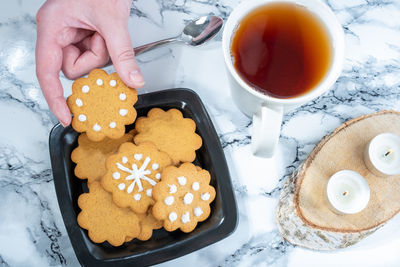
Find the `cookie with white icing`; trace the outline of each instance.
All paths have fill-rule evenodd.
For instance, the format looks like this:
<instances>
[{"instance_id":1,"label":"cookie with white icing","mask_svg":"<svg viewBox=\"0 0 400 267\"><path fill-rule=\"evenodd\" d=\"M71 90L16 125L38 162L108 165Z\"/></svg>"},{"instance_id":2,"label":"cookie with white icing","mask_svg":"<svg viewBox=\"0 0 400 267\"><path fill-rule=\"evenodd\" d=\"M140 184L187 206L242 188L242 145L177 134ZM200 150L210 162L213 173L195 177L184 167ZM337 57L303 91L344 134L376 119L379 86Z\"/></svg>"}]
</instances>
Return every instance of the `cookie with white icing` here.
<instances>
[{"instance_id":1,"label":"cookie with white icing","mask_svg":"<svg viewBox=\"0 0 400 267\"><path fill-rule=\"evenodd\" d=\"M210 214L210 204L214 199L216 195L216 191L210 184L210 175L208 171L199 168L191 163L183 163L180 167L170 166L165 169L162 173L162 181L157 184L153 189L153 197L156 202L153 207L153 214L156 219L163 221L164 228L168 231L173 231L179 228L184 232L190 232L195 229L197 223L206 220Z\"/></svg>"},{"instance_id":2,"label":"cookie with white icing","mask_svg":"<svg viewBox=\"0 0 400 267\"><path fill-rule=\"evenodd\" d=\"M74 81L72 88L72 94L67 98L67 103L73 115L72 126L77 132L86 132L90 140L95 141L100 141L107 137L114 139L121 138L125 132L125 126L134 122L136 118L137 113L133 106L137 101L137 91L133 88L126 86L116 73L108 74L104 70L98 69L94 69L89 74L87 78L80 78Z\"/></svg>"},{"instance_id":3,"label":"cookie with white icing","mask_svg":"<svg viewBox=\"0 0 400 267\"><path fill-rule=\"evenodd\" d=\"M194 162L196 155L195 151L201 147L202 143L201 137L195 133L196 125L192 119L184 118L181 112L176 109L169 109L167 112L159 108L153 108L148 112L147 117L141 117L137 119L135 127L137 134L134 138L135 143L138 144L149 141L153 143L161 150L169 154L173 161L173 165L177 165L181 162Z\"/></svg>"},{"instance_id":4,"label":"cookie with white icing","mask_svg":"<svg viewBox=\"0 0 400 267\"><path fill-rule=\"evenodd\" d=\"M120 246L126 241L129 236L131 238L136 237L140 234L141 230L138 216L129 209L123 209L114 204L111 194L105 191L101 186L99 182L95 181L89 184L89 193L85 193L80 196L78 200L78 204L82 211L79 214L77 219L79 226L89 231L88 232L89 238L96 243L101 243L106 241L114 246Z\"/></svg>"},{"instance_id":5,"label":"cookie with white icing","mask_svg":"<svg viewBox=\"0 0 400 267\"><path fill-rule=\"evenodd\" d=\"M129 207L136 213L145 213L154 202L152 195L152 189L160 180L162 176L161 173L165 167L171 165L171 158L164 152L159 151L154 144L148 142L138 145L128 142L120 146L117 153L108 157L106 161L106 167L107 171L100 181L105 190L112 193L115 204L122 208Z\"/></svg>"},{"instance_id":6,"label":"cookie with white icing","mask_svg":"<svg viewBox=\"0 0 400 267\"><path fill-rule=\"evenodd\" d=\"M87 179L89 183L100 179L106 172L105 162L107 157L115 153L118 149L121 144L127 142L133 142L133 135L129 133L125 135L118 139L113 139L106 137L102 141L98 142L94 142L89 139L86 133L82 133L78 139L78 147L73 150L71 154L71 158L73 162L77 164L74 170L75 176L81 179Z\"/></svg>"}]
</instances>

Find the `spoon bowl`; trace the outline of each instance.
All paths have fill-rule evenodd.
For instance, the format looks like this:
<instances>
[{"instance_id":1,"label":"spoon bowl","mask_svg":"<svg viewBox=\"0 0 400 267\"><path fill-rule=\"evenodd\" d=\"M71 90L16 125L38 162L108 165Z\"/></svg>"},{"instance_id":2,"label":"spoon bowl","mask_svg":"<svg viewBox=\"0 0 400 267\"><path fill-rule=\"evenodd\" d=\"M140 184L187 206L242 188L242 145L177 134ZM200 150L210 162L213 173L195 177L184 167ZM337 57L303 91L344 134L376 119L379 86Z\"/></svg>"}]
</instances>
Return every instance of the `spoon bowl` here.
<instances>
[{"instance_id":1,"label":"spoon bowl","mask_svg":"<svg viewBox=\"0 0 400 267\"><path fill-rule=\"evenodd\" d=\"M189 45L193 46L197 46L202 44L214 38L215 35L219 32L223 25L223 21L220 17L214 16L203 16L199 18L188 22L184 28L182 33L180 36L181 41Z\"/></svg>"}]
</instances>

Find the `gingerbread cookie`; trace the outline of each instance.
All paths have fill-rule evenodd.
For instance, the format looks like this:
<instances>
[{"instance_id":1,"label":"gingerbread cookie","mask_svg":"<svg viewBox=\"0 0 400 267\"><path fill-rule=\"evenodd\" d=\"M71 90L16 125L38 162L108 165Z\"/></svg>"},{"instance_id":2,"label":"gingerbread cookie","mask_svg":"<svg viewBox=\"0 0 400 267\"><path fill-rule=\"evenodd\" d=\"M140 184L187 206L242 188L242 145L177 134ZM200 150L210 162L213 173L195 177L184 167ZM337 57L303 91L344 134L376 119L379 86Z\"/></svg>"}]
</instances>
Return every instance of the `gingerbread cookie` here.
<instances>
[{"instance_id":1,"label":"gingerbread cookie","mask_svg":"<svg viewBox=\"0 0 400 267\"><path fill-rule=\"evenodd\" d=\"M172 166L167 167L162 174L163 179L153 189L153 197L156 202L153 207L153 214L156 219L163 220L163 226L168 231L173 231L179 228L184 232L190 232L196 227L197 223L206 220L210 214L210 203L214 200L216 193L214 188L209 185L210 181L210 175L208 171L204 170L199 170L196 166L191 163L184 163L179 168Z\"/></svg>"},{"instance_id":2,"label":"gingerbread cookie","mask_svg":"<svg viewBox=\"0 0 400 267\"><path fill-rule=\"evenodd\" d=\"M85 193L80 196L78 200L78 204L82 211L79 214L77 219L79 225L83 228L88 230L89 238L96 243L100 243L107 241L114 246L119 246L123 244L128 237L137 237L141 231L138 216L129 209L123 209L115 205L112 200L111 194L105 191L101 186L99 182L95 181L88 185L89 187L89 193Z\"/></svg>"},{"instance_id":3,"label":"gingerbread cookie","mask_svg":"<svg viewBox=\"0 0 400 267\"><path fill-rule=\"evenodd\" d=\"M128 133L132 135L133 137L136 136L137 132L136 129L133 129L128 132Z\"/></svg>"},{"instance_id":4,"label":"gingerbread cookie","mask_svg":"<svg viewBox=\"0 0 400 267\"><path fill-rule=\"evenodd\" d=\"M119 146L123 143L133 141L133 135L129 133L118 139L111 139L107 137L99 142L93 142L87 137L86 133L82 133L78 139L78 147L73 150L71 156L72 161L77 164L74 171L76 176L81 179L88 179L88 183L98 180L106 173L105 162L107 157L117 151Z\"/></svg>"},{"instance_id":5,"label":"gingerbread cookie","mask_svg":"<svg viewBox=\"0 0 400 267\"><path fill-rule=\"evenodd\" d=\"M148 213L141 214L137 214L140 222L141 230L140 234L136 238L142 241L146 241L150 239L153 233L153 230L162 228L163 224L163 222L154 218L153 214L152 213L152 208L149 208L147 212ZM134 238L129 238L131 239L127 239L127 242L132 240Z\"/></svg>"},{"instance_id":6,"label":"gingerbread cookie","mask_svg":"<svg viewBox=\"0 0 400 267\"><path fill-rule=\"evenodd\" d=\"M80 78L74 81L72 88L72 94L67 98L67 103L73 115L72 124L73 128L78 132L86 132L90 140L95 141L101 141L106 136L113 139L121 138L125 132L125 125L133 123L135 121L137 113L133 106L137 100L137 93L135 89L127 87L115 72L109 75L103 70L99 69L95 69L90 72L88 78Z\"/></svg>"},{"instance_id":7,"label":"gingerbread cookie","mask_svg":"<svg viewBox=\"0 0 400 267\"><path fill-rule=\"evenodd\" d=\"M101 180L102 185L105 190L112 193L114 202L119 206L124 208L129 207L134 211L138 213L145 213L150 205L154 203L152 196L152 188L161 180L161 173L165 167L171 164L171 158L164 152L159 151L154 144L148 142L137 145L130 143L125 143L121 145L117 153L108 157L106 161L106 167L107 171Z\"/></svg>"},{"instance_id":8,"label":"gingerbread cookie","mask_svg":"<svg viewBox=\"0 0 400 267\"><path fill-rule=\"evenodd\" d=\"M135 238L133 237L126 237L125 242L129 242L133 240Z\"/></svg>"},{"instance_id":9,"label":"gingerbread cookie","mask_svg":"<svg viewBox=\"0 0 400 267\"><path fill-rule=\"evenodd\" d=\"M174 165L176 165L180 162L190 162L194 161L196 156L195 151L201 147L202 143L201 137L195 133L196 125L194 121L188 118L184 118L181 112L176 109L172 109L165 111L159 108L153 108L148 112L147 117L141 117L137 119L135 129L137 130L137 134L134 138L134 143L139 144L149 141L153 143L162 151L166 152L172 159Z\"/></svg>"}]
</instances>

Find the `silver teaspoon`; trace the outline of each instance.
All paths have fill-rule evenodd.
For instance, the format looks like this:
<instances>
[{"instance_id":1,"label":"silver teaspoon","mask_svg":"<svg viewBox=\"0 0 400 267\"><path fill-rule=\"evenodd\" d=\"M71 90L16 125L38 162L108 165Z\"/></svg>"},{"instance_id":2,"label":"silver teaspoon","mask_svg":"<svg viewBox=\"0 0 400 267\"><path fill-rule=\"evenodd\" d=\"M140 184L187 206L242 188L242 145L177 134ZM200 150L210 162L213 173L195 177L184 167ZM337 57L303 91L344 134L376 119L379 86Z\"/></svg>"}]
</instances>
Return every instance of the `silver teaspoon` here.
<instances>
[{"instance_id":1,"label":"silver teaspoon","mask_svg":"<svg viewBox=\"0 0 400 267\"><path fill-rule=\"evenodd\" d=\"M181 42L193 46L197 46L202 44L210 40L219 32L223 25L223 21L221 17L209 15L207 16L203 16L194 20L188 22L184 28L182 33L175 37L169 38L148 44L134 48L135 55L138 55L142 53L150 50L165 44L176 42Z\"/></svg>"},{"instance_id":2,"label":"silver teaspoon","mask_svg":"<svg viewBox=\"0 0 400 267\"><path fill-rule=\"evenodd\" d=\"M188 22L184 28L181 34L175 37L165 39L144 45L134 48L135 54L136 56L153 49L170 43L179 42L187 44L187 45L196 46L200 45L210 40L219 32L223 25L223 19L217 16L210 15L206 16L203 16L196 19ZM112 65L111 59L106 65L107 66Z\"/></svg>"}]
</instances>

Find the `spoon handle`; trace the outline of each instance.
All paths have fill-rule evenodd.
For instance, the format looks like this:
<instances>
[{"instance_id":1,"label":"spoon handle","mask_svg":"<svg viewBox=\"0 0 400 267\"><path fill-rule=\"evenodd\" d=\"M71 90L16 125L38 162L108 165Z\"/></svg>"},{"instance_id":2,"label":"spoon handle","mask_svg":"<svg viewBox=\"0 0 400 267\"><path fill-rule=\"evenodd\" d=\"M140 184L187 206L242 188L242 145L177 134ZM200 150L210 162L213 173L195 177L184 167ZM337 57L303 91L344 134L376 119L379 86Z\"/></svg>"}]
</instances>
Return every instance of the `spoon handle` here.
<instances>
[{"instance_id":1,"label":"spoon handle","mask_svg":"<svg viewBox=\"0 0 400 267\"><path fill-rule=\"evenodd\" d=\"M134 48L135 56L151 50L157 47L161 46L165 44L174 42L178 41L178 38L176 37L172 37L174 38L169 38L161 40L147 44L137 47ZM107 67L113 64L112 60L111 59L103 66L106 67Z\"/></svg>"},{"instance_id":2,"label":"spoon handle","mask_svg":"<svg viewBox=\"0 0 400 267\"><path fill-rule=\"evenodd\" d=\"M135 56L136 56L143 53L165 44L170 43L177 41L177 38L175 37L171 38L169 38L161 40L147 44L137 47L134 48Z\"/></svg>"}]
</instances>

